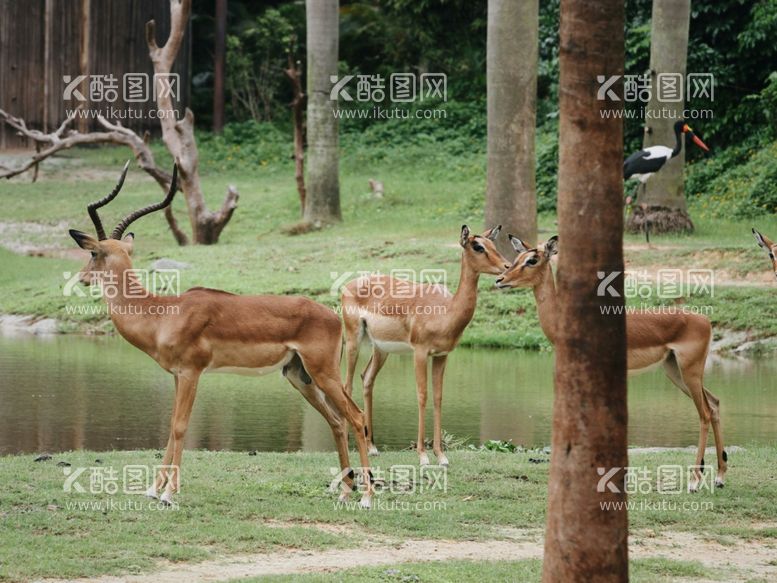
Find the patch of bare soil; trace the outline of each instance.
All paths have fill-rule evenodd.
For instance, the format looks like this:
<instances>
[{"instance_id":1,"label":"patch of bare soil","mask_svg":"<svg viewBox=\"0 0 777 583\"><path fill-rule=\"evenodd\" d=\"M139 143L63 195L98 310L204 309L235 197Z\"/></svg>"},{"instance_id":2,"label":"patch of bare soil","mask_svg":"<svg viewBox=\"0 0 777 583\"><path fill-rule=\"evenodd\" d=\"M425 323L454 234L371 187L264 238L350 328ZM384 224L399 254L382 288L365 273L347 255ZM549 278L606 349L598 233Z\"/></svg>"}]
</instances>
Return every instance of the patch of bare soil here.
<instances>
[{"instance_id":1,"label":"patch of bare soil","mask_svg":"<svg viewBox=\"0 0 777 583\"><path fill-rule=\"evenodd\" d=\"M543 558L542 530L502 528L495 533L504 539L485 541L407 540L400 541L374 537L362 547L341 550L309 551L292 550L279 552L226 557L196 564L162 566L161 570L151 574L77 579L76 583L183 583L210 582L260 576L331 572L362 566L393 566L404 563L457 560L489 561L533 559ZM656 535L653 531L632 533L630 543L630 557L635 558L663 558L685 561L697 561L709 569L709 578L692 579L696 581L746 581L754 577L766 580L777 580L777 565L774 561L776 545L774 541L730 539L722 542L694 533L667 531ZM272 525L281 528L299 524L273 521ZM311 527L330 531L331 526L305 523Z\"/></svg>"},{"instance_id":2,"label":"patch of bare soil","mask_svg":"<svg viewBox=\"0 0 777 583\"><path fill-rule=\"evenodd\" d=\"M732 269L726 269L726 265L735 266L740 265L744 257L749 257L749 252L742 249L705 249L686 254L674 260L672 265L668 265L666 260L662 259L655 262L650 261L649 255L642 253L636 256L627 254L626 263L626 270L636 272L653 282L657 281L657 271L669 268L706 269L714 270L714 285L732 286L769 287L774 285L774 277L765 260L763 269L748 272L744 274ZM649 247L645 245L624 245L624 251L660 251L683 249L680 247L663 244L659 247ZM756 254L756 248L752 253Z\"/></svg>"},{"instance_id":3,"label":"patch of bare soil","mask_svg":"<svg viewBox=\"0 0 777 583\"><path fill-rule=\"evenodd\" d=\"M87 255L83 250L69 246L63 249L63 244L69 239L67 235L68 225L63 222L52 224L47 224L31 222L0 221L0 246L18 254L36 256L54 257L74 259L82 259Z\"/></svg>"}]
</instances>

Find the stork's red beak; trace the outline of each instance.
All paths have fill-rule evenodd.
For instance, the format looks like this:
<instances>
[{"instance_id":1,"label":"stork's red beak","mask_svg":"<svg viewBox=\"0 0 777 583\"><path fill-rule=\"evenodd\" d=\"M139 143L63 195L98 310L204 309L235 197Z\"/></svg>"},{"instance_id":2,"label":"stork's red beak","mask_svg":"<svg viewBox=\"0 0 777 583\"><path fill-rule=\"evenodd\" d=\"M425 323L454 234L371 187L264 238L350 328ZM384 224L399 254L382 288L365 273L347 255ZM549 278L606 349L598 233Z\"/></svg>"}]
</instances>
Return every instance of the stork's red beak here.
<instances>
[{"instance_id":1,"label":"stork's red beak","mask_svg":"<svg viewBox=\"0 0 777 583\"><path fill-rule=\"evenodd\" d=\"M687 133L688 135L693 141L696 145L705 151L709 153L709 149L699 137L695 135L695 134L688 124L684 124L683 129L683 133Z\"/></svg>"},{"instance_id":2,"label":"stork's red beak","mask_svg":"<svg viewBox=\"0 0 777 583\"><path fill-rule=\"evenodd\" d=\"M695 144L702 149L707 152L709 152L709 149L705 143L697 136L692 132L689 132L689 134Z\"/></svg>"}]
</instances>

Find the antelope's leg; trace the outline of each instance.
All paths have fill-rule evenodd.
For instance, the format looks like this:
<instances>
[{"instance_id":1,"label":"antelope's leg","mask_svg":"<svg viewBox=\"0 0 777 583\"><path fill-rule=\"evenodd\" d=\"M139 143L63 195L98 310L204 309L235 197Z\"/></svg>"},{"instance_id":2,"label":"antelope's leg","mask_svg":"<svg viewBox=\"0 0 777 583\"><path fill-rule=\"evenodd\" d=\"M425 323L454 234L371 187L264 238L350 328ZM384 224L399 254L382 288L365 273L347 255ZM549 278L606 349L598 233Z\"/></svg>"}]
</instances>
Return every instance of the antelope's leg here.
<instances>
[{"instance_id":1,"label":"antelope's leg","mask_svg":"<svg viewBox=\"0 0 777 583\"><path fill-rule=\"evenodd\" d=\"M719 399L705 388L704 393L709 408L711 413L711 421L715 442L718 466L715 482L716 487L723 487L725 482L725 476L727 469L727 454L725 450L720 423L720 403Z\"/></svg>"},{"instance_id":2,"label":"antelope's leg","mask_svg":"<svg viewBox=\"0 0 777 583\"><path fill-rule=\"evenodd\" d=\"M366 489L360 502L361 507L370 508L373 491L372 474L369 468L367 441L367 427L364 419L364 415L357 405L346 392L339 378L334 374L327 374L313 371L306 362L306 367L316 385L325 393L327 397L335 406L341 415L345 417L354 429L356 442L359 452L361 465L364 476Z\"/></svg>"},{"instance_id":3,"label":"antelope's leg","mask_svg":"<svg viewBox=\"0 0 777 583\"><path fill-rule=\"evenodd\" d=\"M302 363L298 355L284 369L283 374L287 379L303 396L326 420L332 431L338 455L345 488L341 490L341 500L345 500L354 488L353 472L350 467L348 445L347 423L344 418L327 398L324 392L311 383L305 383L300 373L302 369Z\"/></svg>"},{"instance_id":4,"label":"antelope's leg","mask_svg":"<svg viewBox=\"0 0 777 583\"><path fill-rule=\"evenodd\" d=\"M375 445L374 434L373 411L373 389L376 377L387 360L388 354L374 347L372 356L362 376L363 386L364 405L365 409L364 413L369 435L368 443L369 449L369 455L378 455L378 451Z\"/></svg>"},{"instance_id":5,"label":"antelope's leg","mask_svg":"<svg viewBox=\"0 0 777 583\"><path fill-rule=\"evenodd\" d=\"M704 463L704 455L706 447L710 418L710 409L707 404L701 380L703 373L703 363L684 367L681 363L681 359L690 360L689 357L670 352L664 363L665 372L673 383L692 399L697 409L700 421L700 433L694 472L689 483L689 491L695 492L698 488Z\"/></svg>"},{"instance_id":6,"label":"antelope's leg","mask_svg":"<svg viewBox=\"0 0 777 583\"><path fill-rule=\"evenodd\" d=\"M346 373L345 388L348 394L352 396L353 390L353 382L359 354L360 350L360 332L362 324L358 318L354 318L344 313L343 316L344 320L345 338L346 366Z\"/></svg>"},{"instance_id":7,"label":"antelope's leg","mask_svg":"<svg viewBox=\"0 0 777 583\"><path fill-rule=\"evenodd\" d=\"M196 394L197 386L201 372L200 370L181 371L178 376L178 385L172 425L173 451L170 468L160 470L160 474L166 474L167 481L164 492L161 497L162 502L171 503L173 494L179 492L180 484L180 469L184 440Z\"/></svg>"},{"instance_id":8,"label":"antelope's leg","mask_svg":"<svg viewBox=\"0 0 777 583\"><path fill-rule=\"evenodd\" d=\"M694 375L688 374L687 384L697 409L699 417L700 429L699 438L694 475L689 486L689 491L697 491L702 477L702 473L704 470L704 456L708 437L708 433L711 420L711 413L704 395L701 381Z\"/></svg>"},{"instance_id":9,"label":"antelope's leg","mask_svg":"<svg viewBox=\"0 0 777 583\"><path fill-rule=\"evenodd\" d=\"M447 361L447 355L442 355L433 357L432 362L432 373L434 416L434 433L433 450L439 465L447 466L449 462L442 449L442 437L441 414L444 373Z\"/></svg>"},{"instance_id":10,"label":"antelope's leg","mask_svg":"<svg viewBox=\"0 0 777 583\"><path fill-rule=\"evenodd\" d=\"M170 466L173 454L173 429L175 418L175 412L178 390L178 375L174 374L175 384L175 395L171 417L170 428L167 446L162 461L162 466ZM158 492L162 490L166 485L167 481L167 474L160 471L154 480L150 488L147 490L146 495L153 498L158 498Z\"/></svg>"},{"instance_id":11,"label":"antelope's leg","mask_svg":"<svg viewBox=\"0 0 777 583\"><path fill-rule=\"evenodd\" d=\"M427 398L427 390L428 374L427 367L428 353L421 349L417 349L414 353L415 375L417 388L418 410L418 424L417 451L419 455L419 461L420 465L429 465L429 459L425 449L424 438L425 440L425 410Z\"/></svg>"}]
</instances>

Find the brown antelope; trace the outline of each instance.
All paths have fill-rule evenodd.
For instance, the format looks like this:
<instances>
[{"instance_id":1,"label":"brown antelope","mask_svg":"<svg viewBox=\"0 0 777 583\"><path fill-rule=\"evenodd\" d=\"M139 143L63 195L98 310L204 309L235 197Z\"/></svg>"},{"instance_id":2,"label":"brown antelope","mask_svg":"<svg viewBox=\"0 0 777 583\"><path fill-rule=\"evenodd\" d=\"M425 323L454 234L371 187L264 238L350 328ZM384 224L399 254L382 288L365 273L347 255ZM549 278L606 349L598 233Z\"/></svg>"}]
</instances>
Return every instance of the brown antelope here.
<instances>
[{"instance_id":1,"label":"brown antelope","mask_svg":"<svg viewBox=\"0 0 777 583\"><path fill-rule=\"evenodd\" d=\"M367 488L361 500L362 507L369 507L372 491L363 414L343 389L339 367L342 345L342 327L336 312L305 297L260 295L242 296L219 290L195 287L179 295L159 296L144 290L132 269L133 233L123 234L128 226L140 217L169 206L176 191L177 166L167 196L162 202L135 211L122 220L108 239L96 210L107 204L118 195L127 173L128 161L114 190L104 198L88 205L88 210L98 238L72 229L70 234L79 246L92 254L90 260L80 273L80 281L86 285L101 284L113 324L126 340L150 356L175 378L175 396L168 443L162 464L171 468L159 472L147 495L154 497L164 488L160 499L169 505L180 484L179 473L184 440L200 377L205 372L231 372L260 376L281 368L283 374L326 419L333 433L344 477L341 499L354 487L354 472L349 469L348 422L354 428Z\"/></svg>"},{"instance_id":2,"label":"brown antelope","mask_svg":"<svg viewBox=\"0 0 777 583\"><path fill-rule=\"evenodd\" d=\"M348 394L352 394L354 376L361 341L365 333L373 347L373 353L362 375L365 413L370 442L370 454L377 455L374 436L372 393L376 377L391 352L413 352L419 413L417 447L421 465L430 464L424 445L424 417L427 398L428 360L432 360L432 376L434 411L434 430L433 451L440 465L447 465L448 461L442 449L441 409L444 372L448 355L457 345L464 330L471 320L476 306L478 281L481 273L500 275L509 265L493 244L502 226L488 230L482 235L472 235L465 224L459 237L462 250L460 281L455 294L451 294L444 286L409 282L378 274L353 280L346 285L342 297L342 311L345 327L347 370L345 383Z\"/></svg>"},{"instance_id":3,"label":"brown antelope","mask_svg":"<svg viewBox=\"0 0 777 583\"><path fill-rule=\"evenodd\" d=\"M715 485L723 488L727 464L727 454L724 449L720 423L719 399L703 386L704 369L712 334L710 321L701 315L689 313L657 313L642 311L633 313L627 312L626 320L627 340L627 366L630 373L641 372L661 363L670 380L694 401L700 418L700 430L696 466L703 469L709 425L712 424L717 454L718 468ZM534 292L541 328L552 344L556 341L557 333L557 300L554 278L551 267L551 257L558 252L558 239L555 235L534 249L515 237L508 235L518 255L511 266L496 282L498 288L531 288ZM688 488L695 492L701 476L697 469Z\"/></svg>"},{"instance_id":4,"label":"brown antelope","mask_svg":"<svg viewBox=\"0 0 777 583\"><path fill-rule=\"evenodd\" d=\"M753 227L752 231L759 246L765 249L771 261L775 276L777 277L777 245L768 238L760 233Z\"/></svg>"}]
</instances>

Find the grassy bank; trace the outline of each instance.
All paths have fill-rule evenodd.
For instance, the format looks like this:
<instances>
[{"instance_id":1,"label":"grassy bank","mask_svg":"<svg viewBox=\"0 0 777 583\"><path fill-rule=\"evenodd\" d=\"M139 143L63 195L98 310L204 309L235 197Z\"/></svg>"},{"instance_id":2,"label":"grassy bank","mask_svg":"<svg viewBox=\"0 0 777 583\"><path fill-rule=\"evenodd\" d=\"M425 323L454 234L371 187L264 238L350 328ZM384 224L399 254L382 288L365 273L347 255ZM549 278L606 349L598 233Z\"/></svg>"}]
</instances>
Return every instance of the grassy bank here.
<instances>
[{"instance_id":1,"label":"grassy bank","mask_svg":"<svg viewBox=\"0 0 777 583\"><path fill-rule=\"evenodd\" d=\"M0 579L16 581L44 577L71 577L146 572L160 568L247 553L357 548L369 541L382 541L388 547L408 539L471 541L504 540L526 532L540 536L544 527L549 456L541 452L505 453L460 450L451 452L446 489L403 492L382 491L371 511L335 507L335 495L326 490L335 454L290 454L189 451L184 455L183 485L178 508L164 509L146 506L146 497L122 494L124 466L158 464L154 451L66 452L36 463L33 455L3 457L0 468L0 554ZM632 532L647 538L669 531L686 532L725 544L746 540L753 544L774 541L774 510L777 499L777 481L774 476L773 449L764 446L731 451L726 489L711 492L664 494L654 492L629 496L636 507L630 513ZM116 471L118 494L90 494L90 469L77 480L86 492L63 492L65 473L82 467ZM632 454L630 465L648 468L654 483L658 465L692 463L693 453L683 451ZM414 452L388 452L373 460L377 478L389 479L391 466L417 463ZM694 576L694 565L647 562L636 564L635 573ZM444 580L450 565L419 566L423 580ZM518 569L532 579L540 566L534 561L526 561ZM507 563L488 566L496 577L514 566ZM381 580L380 569L367 570L368 580ZM677 505L674 509L661 508L662 500ZM682 508L705 503L703 509Z\"/></svg>"},{"instance_id":2,"label":"grassy bank","mask_svg":"<svg viewBox=\"0 0 777 583\"><path fill-rule=\"evenodd\" d=\"M136 235L135 267L148 268L154 259L165 257L191 264L181 275L181 289L201 285L245 293L298 293L334 306L339 299L329 291L336 277L366 271L446 269L448 285L455 289L459 272L458 232L463 222L481 228L485 164L482 154L448 155L444 150L418 146L390 152L347 150L342 162L342 198L344 222L338 226L300 236L282 235L280 227L299 221L292 166L273 145L246 158L236 145L235 163L229 156L203 160L203 186L211 207L217 206L230 183L236 184L241 194L239 207L216 247L177 247L161 214L144 218L132 227ZM31 314L59 319L63 331L110 331L103 313L73 313L73 306L100 305L97 300L62 297L63 272L74 272L83 266L67 228L92 229L84 205L111 189L127 152L119 148L70 152L44 165L38 183L30 184L28 176L0 183L0 202L3 207L0 258L0 313ZM773 286L764 252L757 248L750 234L750 222L699 218L694 237L657 237L654 249L647 249L641 236L626 236L628 269L652 272L662 267L716 269L715 296L686 297L687 305L711 306L715 328L745 331L755 338L777 335L777 320L773 316ZM493 277L482 277L478 312L463 338L463 344L547 349L548 344L539 328L532 294L525 290L504 293L493 289ZM133 168L119 198L102 213L106 224L160 196L159 189L147 175ZM387 195L381 201L371 198L367 183L372 176L385 182ZM540 216L541 239L556 231L554 215ZM757 222L765 233L777 233L777 219L773 215ZM179 195L174 206L180 222L186 223L183 200Z\"/></svg>"}]
</instances>

